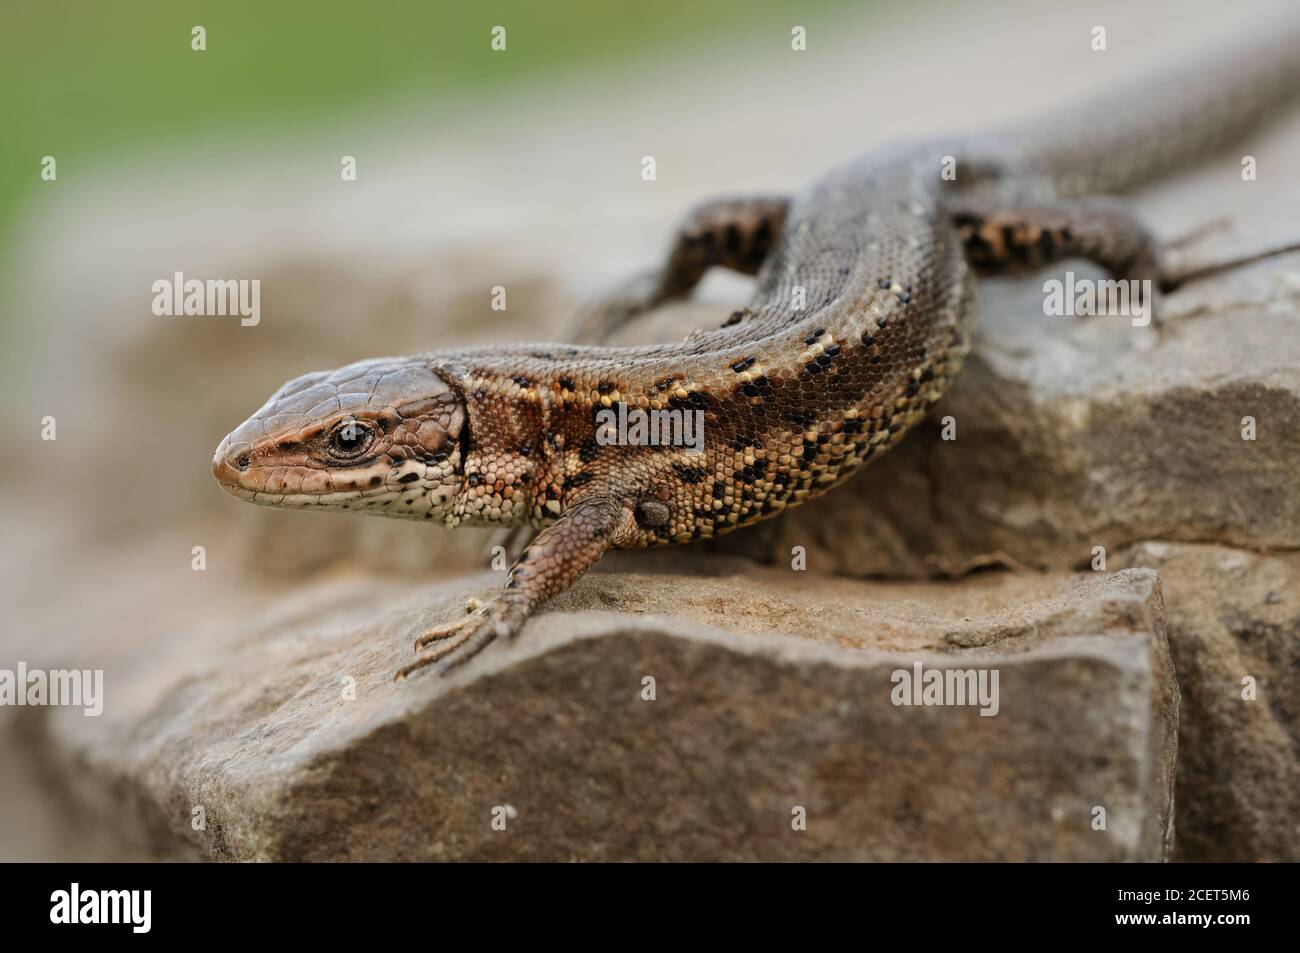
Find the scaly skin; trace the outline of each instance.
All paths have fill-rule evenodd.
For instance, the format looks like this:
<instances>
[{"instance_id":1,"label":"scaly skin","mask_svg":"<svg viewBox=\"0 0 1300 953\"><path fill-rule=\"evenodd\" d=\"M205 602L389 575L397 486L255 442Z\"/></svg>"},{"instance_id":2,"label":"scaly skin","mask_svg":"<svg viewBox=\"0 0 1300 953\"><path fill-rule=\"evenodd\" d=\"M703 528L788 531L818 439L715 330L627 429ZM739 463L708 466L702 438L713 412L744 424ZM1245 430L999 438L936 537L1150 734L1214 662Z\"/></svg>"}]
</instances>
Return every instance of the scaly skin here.
<instances>
[{"instance_id":1,"label":"scaly skin","mask_svg":"<svg viewBox=\"0 0 1300 953\"><path fill-rule=\"evenodd\" d=\"M438 662L442 672L466 660L494 639L515 634L535 606L571 585L609 548L637 548L709 537L745 526L824 493L895 444L937 402L962 366L976 309L975 274L1024 271L1067 257L1090 257L1120 276L1166 280L1159 248L1115 200L1066 198L1133 185L1225 143L1267 116L1300 82L1300 54L1290 40L1274 41L1230 72L1201 69L1196 77L1157 82L1123 100L1122 115L1104 104L1000 135L894 146L833 172L791 201L770 197L710 202L689 216L664 267L634 280L593 312L587 330L602 333L690 290L712 264L758 274L754 298L722 327L676 344L636 348L546 344L476 348L366 361L291 381L217 447L213 474L233 494L263 505L353 510L454 525L535 526L542 530L511 570L506 587L464 619L425 633L416 648L438 643L398 675ZM703 412L703 448L607 444L597 437L599 410L630 408ZM957 180L942 177L945 155L957 159Z\"/></svg>"}]
</instances>

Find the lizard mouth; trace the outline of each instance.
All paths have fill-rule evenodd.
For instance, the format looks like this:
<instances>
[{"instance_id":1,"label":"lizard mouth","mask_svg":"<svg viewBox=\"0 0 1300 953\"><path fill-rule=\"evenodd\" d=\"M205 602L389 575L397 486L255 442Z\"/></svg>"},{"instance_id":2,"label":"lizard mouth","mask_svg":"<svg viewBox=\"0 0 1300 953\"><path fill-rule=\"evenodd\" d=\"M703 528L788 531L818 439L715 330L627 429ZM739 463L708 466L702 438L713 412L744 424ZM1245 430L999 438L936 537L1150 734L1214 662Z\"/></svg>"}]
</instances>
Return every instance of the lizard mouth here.
<instances>
[{"instance_id":1,"label":"lizard mouth","mask_svg":"<svg viewBox=\"0 0 1300 953\"><path fill-rule=\"evenodd\" d=\"M242 500L265 505L304 507L318 505L335 505L351 503L361 495L354 489L333 488L326 473L319 470L259 460L252 442L236 439L237 432L226 437L218 447L213 457L212 470L215 480L226 492Z\"/></svg>"},{"instance_id":2,"label":"lizard mouth","mask_svg":"<svg viewBox=\"0 0 1300 953\"><path fill-rule=\"evenodd\" d=\"M268 459L257 451L252 443L240 439L238 432L229 435L217 448L212 464L213 476L224 491L237 498L251 503L279 508L341 510L390 516L407 519L443 519L443 510L454 498L460 487L459 477L451 478L449 474L429 469L422 463L408 461L396 467L390 462L378 461L369 467L350 469L345 478L316 467L299 465L276 458Z\"/></svg>"}]
</instances>

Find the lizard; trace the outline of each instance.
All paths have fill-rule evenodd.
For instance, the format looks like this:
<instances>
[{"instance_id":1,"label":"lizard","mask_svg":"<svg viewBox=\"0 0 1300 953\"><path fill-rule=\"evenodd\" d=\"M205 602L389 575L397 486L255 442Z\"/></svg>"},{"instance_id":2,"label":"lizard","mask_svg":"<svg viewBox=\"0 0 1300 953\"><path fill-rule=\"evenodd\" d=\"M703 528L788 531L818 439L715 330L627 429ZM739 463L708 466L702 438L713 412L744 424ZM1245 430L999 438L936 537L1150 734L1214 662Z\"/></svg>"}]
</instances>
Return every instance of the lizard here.
<instances>
[{"instance_id":1,"label":"lizard","mask_svg":"<svg viewBox=\"0 0 1300 953\"><path fill-rule=\"evenodd\" d=\"M596 339L661 305L688 296L711 266L755 276L751 300L718 327L670 344L620 348L588 343L499 345L372 359L292 379L218 445L213 462L214 478L232 495L262 505L375 514L455 526L533 527L539 532L509 569L504 586L482 601L471 599L463 618L424 631L397 679L429 666L446 674L495 641L516 636L535 608L571 586L608 551L709 539L781 513L832 489L895 445L945 394L970 347L980 275L1024 274L1070 257L1091 260L1119 278L1150 280L1158 293L1205 273L1179 261L1176 246L1159 242L1117 195L1226 147L1280 110L1300 86L1300 48L1291 34L1271 37L1223 65L1153 78L1140 88L996 131L891 144L834 169L795 196L744 196L707 201L685 216L664 263L632 278L590 311L583 325ZM610 438L608 411L696 413L703 427L701 449Z\"/></svg>"}]
</instances>

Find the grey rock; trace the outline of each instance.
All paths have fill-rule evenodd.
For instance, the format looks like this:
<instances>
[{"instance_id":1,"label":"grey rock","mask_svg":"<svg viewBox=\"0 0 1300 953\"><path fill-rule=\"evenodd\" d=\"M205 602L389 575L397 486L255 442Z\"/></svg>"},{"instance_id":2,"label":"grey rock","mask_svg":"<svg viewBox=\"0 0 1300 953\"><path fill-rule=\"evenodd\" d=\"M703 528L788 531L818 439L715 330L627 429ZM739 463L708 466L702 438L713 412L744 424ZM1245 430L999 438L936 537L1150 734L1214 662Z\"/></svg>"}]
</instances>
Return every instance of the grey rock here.
<instances>
[{"instance_id":1,"label":"grey rock","mask_svg":"<svg viewBox=\"0 0 1300 953\"><path fill-rule=\"evenodd\" d=\"M1193 861L1295 861L1300 855L1300 554L1254 554L1216 545L1146 543L1120 556L1120 564L1157 568L1165 597L1170 647L1182 693L1176 798L1178 834L1175 859ZM1253 679L1254 699L1248 698L1246 678Z\"/></svg>"},{"instance_id":2,"label":"grey rock","mask_svg":"<svg viewBox=\"0 0 1300 953\"><path fill-rule=\"evenodd\" d=\"M199 654L152 643L113 653L112 704L101 719L45 709L17 735L23 757L38 762L71 826L113 832L124 855L232 859L590 859L1161 860L1169 850L1178 699L1155 574L1147 570L1055 577L984 574L956 584L861 583L714 559L677 559L591 575L531 623L515 644L494 647L454 677L390 681L423 624L458 613L466 586L414 587L351 576L299 591ZM999 672L998 713L986 718L973 707L903 707L891 702L892 674L916 663ZM791 828L797 808L806 810L807 830ZM1106 830L1092 829L1096 808L1105 808ZM655 700L643 700L646 677L654 678ZM493 830L494 810L507 829Z\"/></svg>"}]
</instances>

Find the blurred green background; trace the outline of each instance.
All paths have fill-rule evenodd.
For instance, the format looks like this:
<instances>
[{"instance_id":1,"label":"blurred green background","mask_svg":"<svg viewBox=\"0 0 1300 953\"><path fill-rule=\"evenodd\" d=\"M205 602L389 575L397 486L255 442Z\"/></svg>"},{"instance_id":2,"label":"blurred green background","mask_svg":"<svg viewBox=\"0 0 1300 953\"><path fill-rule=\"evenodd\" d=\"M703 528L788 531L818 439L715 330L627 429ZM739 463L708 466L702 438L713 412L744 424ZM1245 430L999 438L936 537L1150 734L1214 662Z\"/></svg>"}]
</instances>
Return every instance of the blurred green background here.
<instances>
[{"instance_id":1,"label":"blurred green background","mask_svg":"<svg viewBox=\"0 0 1300 953\"><path fill-rule=\"evenodd\" d=\"M61 182L120 150L155 150L225 130L267 126L290 134L296 126L396 102L452 99L468 92L481 93L600 67L670 48L691 48L694 54L785 20L812 28L843 9L864 7L849 0L661 0L636 4L596 0L479 3L438 0L379 0L375 2L139 0L119 2L47 0L6 5L0 39L0 110L5 127L0 146L0 283L5 280L19 208L41 188L41 156L54 155ZM489 30L498 23L508 28L508 55L495 55L489 48ZM207 51L191 52L190 31L195 24L207 28ZM7 338L11 316L2 310L0 335Z\"/></svg>"}]
</instances>

